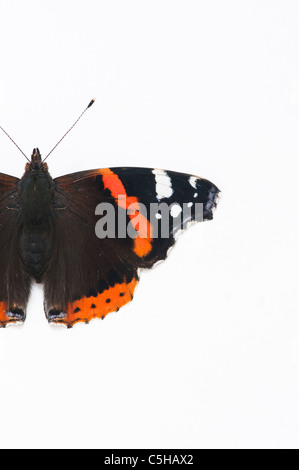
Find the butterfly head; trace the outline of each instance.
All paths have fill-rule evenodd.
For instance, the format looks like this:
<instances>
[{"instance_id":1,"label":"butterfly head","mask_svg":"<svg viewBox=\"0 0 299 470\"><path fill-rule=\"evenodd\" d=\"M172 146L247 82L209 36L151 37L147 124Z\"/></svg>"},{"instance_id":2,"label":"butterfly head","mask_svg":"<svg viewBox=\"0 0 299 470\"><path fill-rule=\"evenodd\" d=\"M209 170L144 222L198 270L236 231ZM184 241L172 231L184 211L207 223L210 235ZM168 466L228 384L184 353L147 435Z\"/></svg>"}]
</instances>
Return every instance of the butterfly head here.
<instances>
[{"instance_id":1,"label":"butterfly head","mask_svg":"<svg viewBox=\"0 0 299 470\"><path fill-rule=\"evenodd\" d=\"M26 165L26 171L31 170L40 170L42 169L48 171L48 167L46 163L43 163L40 152L38 148L34 148L31 157L31 162Z\"/></svg>"}]
</instances>

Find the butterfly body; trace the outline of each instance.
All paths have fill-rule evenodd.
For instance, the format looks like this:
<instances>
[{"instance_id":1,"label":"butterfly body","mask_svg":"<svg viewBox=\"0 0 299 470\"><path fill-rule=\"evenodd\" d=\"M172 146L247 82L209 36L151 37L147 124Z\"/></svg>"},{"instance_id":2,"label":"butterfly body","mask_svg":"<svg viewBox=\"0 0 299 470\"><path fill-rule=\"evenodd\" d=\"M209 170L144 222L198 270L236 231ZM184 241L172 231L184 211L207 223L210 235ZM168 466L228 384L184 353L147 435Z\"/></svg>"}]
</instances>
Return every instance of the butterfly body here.
<instances>
[{"instance_id":1,"label":"butterfly body","mask_svg":"<svg viewBox=\"0 0 299 470\"><path fill-rule=\"evenodd\" d=\"M207 180L186 174L146 168L108 168L80 172L52 179L38 149L34 149L30 162L26 166L24 175L20 180L0 173L0 326L25 320L30 287L33 280L44 285L45 311L48 322L62 323L70 327L78 321L88 322L94 318L104 318L108 313L119 310L122 306L131 301L138 281L140 268L151 268L157 262L165 259L170 247L174 245L177 233L186 228L191 221L212 219L219 192L218 188ZM103 206L110 215L110 227L106 234L104 221ZM202 219L196 218L196 204L202 206ZM166 237L163 233L163 223L167 219ZM177 224L180 211L182 216Z\"/></svg>"},{"instance_id":2,"label":"butterfly body","mask_svg":"<svg viewBox=\"0 0 299 470\"><path fill-rule=\"evenodd\" d=\"M34 164L27 166L25 173L23 177L18 184L17 191L17 212L19 241L18 246L18 250L21 258L28 272L36 282L41 283L50 259L53 245L53 234L55 223L55 216L56 206L54 186L53 178L49 175L47 165L41 165L41 157L37 148L36 153L32 154L39 156L39 164L35 159Z\"/></svg>"}]
</instances>

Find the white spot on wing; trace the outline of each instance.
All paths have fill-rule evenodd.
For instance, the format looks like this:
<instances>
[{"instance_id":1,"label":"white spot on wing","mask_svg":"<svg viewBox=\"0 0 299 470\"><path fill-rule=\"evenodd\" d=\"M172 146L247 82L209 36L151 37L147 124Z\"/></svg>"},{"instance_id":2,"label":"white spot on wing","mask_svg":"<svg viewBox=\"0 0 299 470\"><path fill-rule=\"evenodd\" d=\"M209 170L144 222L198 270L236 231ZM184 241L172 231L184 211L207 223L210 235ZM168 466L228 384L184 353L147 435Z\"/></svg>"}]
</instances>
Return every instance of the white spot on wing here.
<instances>
[{"instance_id":1,"label":"white spot on wing","mask_svg":"<svg viewBox=\"0 0 299 470\"><path fill-rule=\"evenodd\" d=\"M198 182L198 177L192 176L189 178L189 182L191 186L195 189L196 189L197 185L196 187L197 180Z\"/></svg>"},{"instance_id":2,"label":"white spot on wing","mask_svg":"<svg viewBox=\"0 0 299 470\"><path fill-rule=\"evenodd\" d=\"M172 206L170 212L171 216L175 218L176 216L177 218L180 213L181 213L182 209L180 205L176 204Z\"/></svg>"},{"instance_id":3,"label":"white spot on wing","mask_svg":"<svg viewBox=\"0 0 299 470\"><path fill-rule=\"evenodd\" d=\"M170 198L173 193L172 184L171 179L164 170L156 170L156 169L152 171L155 176L156 183L156 187L157 199L159 200L165 198Z\"/></svg>"}]
</instances>

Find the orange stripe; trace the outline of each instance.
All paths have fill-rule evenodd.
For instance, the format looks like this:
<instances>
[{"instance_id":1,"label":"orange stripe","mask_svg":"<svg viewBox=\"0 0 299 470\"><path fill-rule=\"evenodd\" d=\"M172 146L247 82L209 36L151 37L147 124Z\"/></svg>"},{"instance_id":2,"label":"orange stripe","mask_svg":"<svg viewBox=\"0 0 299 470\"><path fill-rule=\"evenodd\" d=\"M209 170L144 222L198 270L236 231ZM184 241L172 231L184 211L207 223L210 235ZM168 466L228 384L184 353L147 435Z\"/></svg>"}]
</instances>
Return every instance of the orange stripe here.
<instances>
[{"instance_id":1,"label":"orange stripe","mask_svg":"<svg viewBox=\"0 0 299 470\"><path fill-rule=\"evenodd\" d=\"M0 324L3 326L4 323L5 325L8 320L8 318L6 314L7 308L6 304L4 302L0 302Z\"/></svg>"},{"instance_id":2,"label":"orange stripe","mask_svg":"<svg viewBox=\"0 0 299 470\"><path fill-rule=\"evenodd\" d=\"M0 327L3 327L7 325L5 324L11 323L15 323L19 321L18 319L15 319L7 316L6 312L8 311L8 307L6 303L7 302L0 302Z\"/></svg>"},{"instance_id":3,"label":"orange stripe","mask_svg":"<svg viewBox=\"0 0 299 470\"><path fill-rule=\"evenodd\" d=\"M128 214L133 226L138 233L138 235L134 240L134 252L140 257L146 256L152 250L152 227L150 223L140 212L140 207L138 199L135 197L128 197L125 189L119 177L108 168L99 170L99 172L102 176L104 187L110 191L118 206L124 209L130 209Z\"/></svg>"},{"instance_id":4,"label":"orange stripe","mask_svg":"<svg viewBox=\"0 0 299 470\"><path fill-rule=\"evenodd\" d=\"M69 326L73 326L76 322L86 322L86 323L95 318L103 318L110 313L117 310L132 300L134 291L138 282L139 281L134 277L130 283L115 284L115 286L111 287L95 297L84 297L77 301L68 304L67 313L66 317L63 319L59 319L54 322L58 323L63 323Z\"/></svg>"}]
</instances>

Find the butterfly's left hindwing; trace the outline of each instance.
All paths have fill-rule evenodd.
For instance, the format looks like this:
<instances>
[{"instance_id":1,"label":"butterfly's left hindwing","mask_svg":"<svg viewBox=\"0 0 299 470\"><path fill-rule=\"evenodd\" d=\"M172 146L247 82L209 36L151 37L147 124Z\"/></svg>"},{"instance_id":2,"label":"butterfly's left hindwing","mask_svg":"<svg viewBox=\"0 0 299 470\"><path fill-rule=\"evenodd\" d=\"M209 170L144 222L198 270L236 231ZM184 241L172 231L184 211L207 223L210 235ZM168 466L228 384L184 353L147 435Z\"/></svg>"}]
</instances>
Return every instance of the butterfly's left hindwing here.
<instances>
[{"instance_id":1,"label":"butterfly's left hindwing","mask_svg":"<svg viewBox=\"0 0 299 470\"><path fill-rule=\"evenodd\" d=\"M132 300L134 291L138 281L138 268L151 268L156 262L165 258L170 247L174 244L176 233L195 220L208 220L212 219L219 191L214 184L206 180L186 174L142 168L109 168L77 173L54 179L57 204L56 227L55 241L51 259L44 278L46 315L49 321L66 324L70 326L79 321L87 321L96 317L103 318L110 312L115 311ZM113 224L115 229L115 236L103 238L96 237L96 227L103 213L98 205L109 203L115 212ZM174 208L169 213L169 223L167 237L162 231L162 220L168 213L162 214L162 218L156 218L157 208L162 203ZM123 232L123 226L119 235L120 221L119 216L120 212L129 232ZM196 203L201 204L201 219L195 211ZM179 224L177 217L181 214Z\"/></svg>"}]
</instances>

